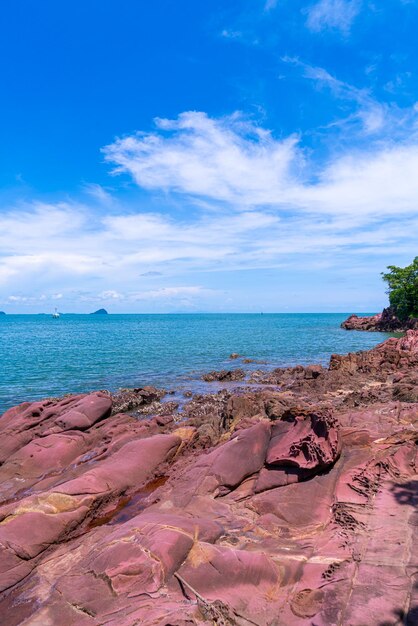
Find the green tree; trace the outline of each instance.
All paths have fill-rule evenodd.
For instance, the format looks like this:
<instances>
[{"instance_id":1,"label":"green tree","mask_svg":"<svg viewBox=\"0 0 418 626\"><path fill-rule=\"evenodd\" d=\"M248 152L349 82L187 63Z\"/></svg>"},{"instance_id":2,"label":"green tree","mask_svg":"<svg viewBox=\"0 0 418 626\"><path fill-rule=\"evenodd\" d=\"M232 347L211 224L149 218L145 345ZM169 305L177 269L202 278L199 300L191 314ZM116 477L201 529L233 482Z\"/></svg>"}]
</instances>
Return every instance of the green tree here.
<instances>
[{"instance_id":1,"label":"green tree","mask_svg":"<svg viewBox=\"0 0 418 626\"><path fill-rule=\"evenodd\" d=\"M388 285L389 302L398 318L402 321L412 317L418 317L418 257L415 257L411 264L403 268L395 266L387 266L388 272L386 273L382 272L383 279Z\"/></svg>"}]
</instances>

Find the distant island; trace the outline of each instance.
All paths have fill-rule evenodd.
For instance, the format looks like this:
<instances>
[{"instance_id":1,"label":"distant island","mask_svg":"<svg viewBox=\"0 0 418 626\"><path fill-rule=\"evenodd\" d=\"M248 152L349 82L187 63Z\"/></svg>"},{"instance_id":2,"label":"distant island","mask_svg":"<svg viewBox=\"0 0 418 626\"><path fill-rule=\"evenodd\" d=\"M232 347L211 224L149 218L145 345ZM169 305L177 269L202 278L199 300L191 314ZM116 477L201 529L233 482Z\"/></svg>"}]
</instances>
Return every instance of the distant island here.
<instances>
[{"instance_id":1,"label":"distant island","mask_svg":"<svg viewBox=\"0 0 418 626\"><path fill-rule=\"evenodd\" d=\"M103 308L101 308L96 311L91 313L93 315L106 315L109 313Z\"/></svg>"},{"instance_id":2,"label":"distant island","mask_svg":"<svg viewBox=\"0 0 418 626\"><path fill-rule=\"evenodd\" d=\"M0 311L0 315L5 315L7 314L3 311Z\"/></svg>"}]
</instances>

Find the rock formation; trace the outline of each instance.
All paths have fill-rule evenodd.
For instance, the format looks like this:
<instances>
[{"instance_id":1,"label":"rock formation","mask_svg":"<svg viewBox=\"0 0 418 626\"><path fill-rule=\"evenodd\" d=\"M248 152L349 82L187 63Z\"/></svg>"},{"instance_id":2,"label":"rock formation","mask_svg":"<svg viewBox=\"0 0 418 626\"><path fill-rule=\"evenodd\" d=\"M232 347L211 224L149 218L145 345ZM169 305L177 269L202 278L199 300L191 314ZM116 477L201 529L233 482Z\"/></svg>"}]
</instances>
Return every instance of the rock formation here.
<instances>
[{"instance_id":1,"label":"rock formation","mask_svg":"<svg viewBox=\"0 0 418 626\"><path fill-rule=\"evenodd\" d=\"M360 317L354 314L348 317L341 325L341 327L347 330L360 330L369 331L392 332L403 332L409 329L418 329L418 320L413 318L407 320L403 322L399 320L391 307L387 307L380 313L373 316L364 317Z\"/></svg>"},{"instance_id":2,"label":"rock formation","mask_svg":"<svg viewBox=\"0 0 418 626\"><path fill-rule=\"evenodd\" d=\"M152 387L123 391L114 395L103 392L23 404L10 409L0 419L0 622L12 626L294 626L355 626L418 623L417 528L418 331L410 331L402 339L391 338L371 351L332 357L329 367L301 366L251 374L257 388L222 389L219 393L193 396L181 407Z\"/></svg>"},{"instance_id":3,"label":"rock formation","mask_svg":"<svg viewBox=\"0 0 418 626\"><path fill-rule=\"evenodd\" d=\"M202 376L202 380L209 382L217 381L222 382L235 381L244 380L246 375L244 370L238 368L233 370L228 370L212 371L207 373Z\"/></svg>"}]
</instances>

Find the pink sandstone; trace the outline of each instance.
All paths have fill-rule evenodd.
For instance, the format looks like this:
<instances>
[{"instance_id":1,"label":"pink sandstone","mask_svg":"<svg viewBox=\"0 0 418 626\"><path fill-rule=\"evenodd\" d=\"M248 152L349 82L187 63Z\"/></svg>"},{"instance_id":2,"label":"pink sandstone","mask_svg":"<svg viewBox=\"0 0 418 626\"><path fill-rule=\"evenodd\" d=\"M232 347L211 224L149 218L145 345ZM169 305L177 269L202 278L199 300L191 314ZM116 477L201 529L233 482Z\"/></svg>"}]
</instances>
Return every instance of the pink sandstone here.
<instances>
[{"instance_id":1,"label":"pink sandstone","mask_svg":"<svg viewBox=\"0 0 418 626\"><path fill-rule=\"evenodd\" d=\"M113 396L104 392L19 405L0 417L0 622L10 626L231 626L372 626L417 624L418 502L417 450L418 410L418 331L410 330L400 339L392 338L368 352L332 357L329 369L318 366L287 368L253 374L255 380L269 385L255 390L228 390L193 398L179 411L161 401L163 393L148 387Z\"/></svg>"}]
</instances>

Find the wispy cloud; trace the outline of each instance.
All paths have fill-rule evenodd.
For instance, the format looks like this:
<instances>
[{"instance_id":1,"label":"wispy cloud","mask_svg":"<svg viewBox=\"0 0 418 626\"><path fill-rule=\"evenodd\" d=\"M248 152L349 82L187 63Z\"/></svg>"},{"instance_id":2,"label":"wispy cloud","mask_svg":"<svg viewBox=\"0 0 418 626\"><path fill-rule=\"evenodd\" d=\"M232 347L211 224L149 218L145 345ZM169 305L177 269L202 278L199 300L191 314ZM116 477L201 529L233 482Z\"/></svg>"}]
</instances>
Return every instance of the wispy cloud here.
<instances>
[{"instance_id":1,"label":"wispy cloud","mask_svg":"<svg viewBox=\"0 0 418 626\"><path fill-rule=\"evenodd\" d=\"M109 204L114 200L110 192L102 186L96 183L85 183L83 186L83 190L90 196L97 201L102 204Z\"/></svg>"},{"instance_id":2,"label":"wispy cloud","mask_svg":"<svg viewBox=\"0 0 418 626\"><path fill-rule=\"evenodd\" d=\"M278 4L279 0L266 0L265 4L264 5L264 11L268 12L275 8L276 8L277 4Z\"/></svg>"},{"instance_id":3,"label":"wispy cloud","mask_svg":"<svg viewBox=\"0 0 418 626\"><path fill-rule=\"evenodd\" d=\"M203 113L184 113L176 120L157 120L157 132L126 137L105 148L106 159L116 164L115 173L129 173L141 187L176 193L215 203L226 203L233 211L252 210L256 207L270 207L278 214L291 210L334 216L340 214L359 214L365 216L404 214L415 210L418 187L418 178L413 174L418 166L418 143L412 134L403 142L396 144L379 140L367 148L346 150L319 170L306 159L297 136L276 140L269 131L250 123L238 114L217 120L211 119ZM134 237L137 230L163 233L168 224L161 224L158 217L149 216L139 224L134 217L129 228L123 220L124 237ZM367 112L360 112L369 131L384 123L371 104ZM319 79L329 81L334 89L351 89L325 73L318 75L318 68L311 68ZM112 220L112 229L117 232L120 227L118 218ZM369 100L359 92L352 95L363 101ZM250 220L251 213L247 213L246 221Z\"/></svg>"},{"instance_id":4,"label":"wispy cloud","mask_svg":"<svg viewBox=\"0 0 418 626\"><path fill-rule=\"evenodd\" d=\"M344 36L348 34L354 21L361 9L361 0L321 0L307 9L307 19L306 24L311 31L318 32L325 30L335 30L340 31Z\"/></svg>"},{"instance_id":5,"label":"wispy cloud","mask_svg":"<svg viewBox=\"0 0 418 626\"><path fill-rule=\"evenodd\" d=\"M338 79L329 73L326 69L308 64L302 61L297 57L291 57L287 56L280 59L285 63L290 64L298 68L302 71L304 77L310 80L318 86L327 88L335 98L345 102L350 102L356 104L356 111L345 118L337 121L332 124L337 125L344 125L348 123L352 126L353 122L360 122L362 131L368 134L376 134L390 124L391 118L394 114L397 116L396 122L399 126L399 111L395 105L390 106L386 104L379 102L371 95L370 90L365 88L361 89ZM389 130L394 131L391 125Z\"/></svg>"},{"instance_id":6,"label":"wispy cloud","mask_svg":"<svg viewBox=\"0 0 418 626\"><path fill-rule=\"evenodd\" d=\"M243 37L243 33L241 31L237 30L223 29L221 33L221 36L227 39L240 39Z\"/></svg>"},{"instance_id":7,"label":"wispy cloud","mask_svg":"<svg viewBox=\"0 0 418 626\"><path fill-rule=\"evenodd\" d=\"M203 112L187 112L180 115L176 120L156 119L157 132L148 134L142 133L119 139L104 149L106 160L117 165L113 173L128 172L138 185L147 189L161 189L208 198L241 206L269 204L274 194L274 202L286 201L294 179L293 169L303 169L303 153L297 149L298 138L294 136L281 140L275 140L270 132L249 122L239 114L219 119L211 119Z\"/></svg>"},{"instance_id":8,"label":"wispy cloud","mask_svg":"<svg viewBox=\"0 0 418 626\"><path fill-rule=\"evenodd\" d=\"M141 275L139 276L146 277L152 277L161 276L163 275L162 272L151 270L139 274Z\"/></svg>"}]
</instances>

